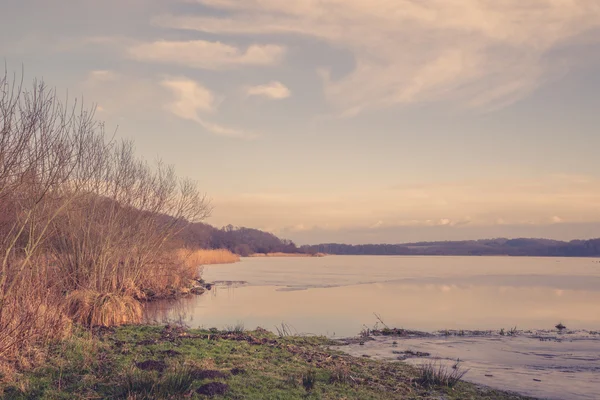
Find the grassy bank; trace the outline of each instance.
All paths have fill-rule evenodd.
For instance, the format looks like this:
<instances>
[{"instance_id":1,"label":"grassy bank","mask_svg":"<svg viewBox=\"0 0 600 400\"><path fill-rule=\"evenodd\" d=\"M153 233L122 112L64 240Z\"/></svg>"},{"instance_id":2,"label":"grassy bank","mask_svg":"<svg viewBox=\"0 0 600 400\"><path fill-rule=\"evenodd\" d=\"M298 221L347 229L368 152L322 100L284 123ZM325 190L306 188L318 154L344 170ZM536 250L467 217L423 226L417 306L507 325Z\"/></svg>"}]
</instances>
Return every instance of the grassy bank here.
<instances>
[{"instance_id":1,"label":"grassy bank","mask_svg":"<svg viewBox=\"0 0 600 400\"><path fill-rule=\"evenodd\" d=\"M328 349L334 343L323 337L280 337L264 331L245 332L239 327L232 327L228 333L214 330L186 330L175 327L141 326L126 326L120 328L96 330L93 334L80 332L71 338L53 345L49 360L45 365L17 378L13 383L0 387L5 399L46 399L97 398L148 399L204 398L212 394L215 398L238 399L489 399L504 400L525 398L460 382L452 388L426 385L419 370L400 362L389 363L353 357Z\"/></svg>"}]
</instances>

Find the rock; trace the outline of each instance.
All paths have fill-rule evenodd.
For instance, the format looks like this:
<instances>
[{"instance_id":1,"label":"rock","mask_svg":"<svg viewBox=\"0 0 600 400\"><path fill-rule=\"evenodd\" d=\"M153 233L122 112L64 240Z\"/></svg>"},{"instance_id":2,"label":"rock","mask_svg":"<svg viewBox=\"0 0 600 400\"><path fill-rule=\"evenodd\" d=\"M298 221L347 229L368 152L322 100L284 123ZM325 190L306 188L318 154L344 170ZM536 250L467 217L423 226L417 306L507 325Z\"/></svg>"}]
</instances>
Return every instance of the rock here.
<instances>
[{"instance_id":1,"label":"rock","mask_svg":"<svg viewBox=\"0 0 600 400\"><path fill-rule=\"evenodd\" d=\"M200 295L204 293L206 291L203 287L197 286L193 287L189 290L189 293L196 295Z\"/></svg>"}]
</instances>

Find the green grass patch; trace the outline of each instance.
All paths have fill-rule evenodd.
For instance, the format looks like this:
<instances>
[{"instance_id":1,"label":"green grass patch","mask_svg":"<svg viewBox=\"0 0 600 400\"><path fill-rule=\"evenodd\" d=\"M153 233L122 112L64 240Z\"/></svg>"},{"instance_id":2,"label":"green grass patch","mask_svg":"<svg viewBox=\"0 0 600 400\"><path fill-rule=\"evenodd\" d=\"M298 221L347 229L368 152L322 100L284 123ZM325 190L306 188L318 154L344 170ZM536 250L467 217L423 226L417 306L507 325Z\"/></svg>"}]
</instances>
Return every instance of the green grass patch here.
<instances>
[{"instance_id":1,"label":"green grass patch","mask_svg":"<svg viewBox=\"0 0 600 400\"><path fill-rule=\"evenodd\" d=\"M17 381L0 387L3 398L10 399L177 399L184 398L201 399L210 397L220 399L427 399L431 398L504 400L524 398L460 382L451 388L419 383L419 370L401 362L384 362L352 357L329 349L330 345L339 344L323 337L306 337L272 334L263 330L250 332L238 328L222 332L214 330L186 330L175 327L145 326L125 326L93 332L81 332L69 340L53 346L50 359L44 366L19 377Z\"/></svg>"}]
</instances>

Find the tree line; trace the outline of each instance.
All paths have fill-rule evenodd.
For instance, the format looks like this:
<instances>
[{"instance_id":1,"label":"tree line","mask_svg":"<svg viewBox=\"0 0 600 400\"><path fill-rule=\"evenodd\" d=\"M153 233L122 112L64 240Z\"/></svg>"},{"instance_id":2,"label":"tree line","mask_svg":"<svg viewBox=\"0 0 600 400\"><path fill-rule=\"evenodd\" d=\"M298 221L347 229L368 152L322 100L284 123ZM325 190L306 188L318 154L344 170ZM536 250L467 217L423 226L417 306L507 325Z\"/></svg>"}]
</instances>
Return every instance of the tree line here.
<instances>
[{"instance_id":1,"label":"tree line","mask_svg":"<svg viewBox=\"0 0 600 400\"><path fill-rule=\"evenodd\" d=\"M420 255L441 256L445 255L464 256L491 256L495 255L516 256L565 257L600 257L600 239L580 240L575 240L567 242L544 239L519 238L513 239L500 238L483 240L459 241L425 242L401 244L374 244L352 245L335 243L301 246L301 251L311 253L322 253L340 255Z\"/></svg>"},{"instance_id":2,"label":"tree line","mask_svg":"<svg viewBox=\"0 0 600 400\"><path fill-rule=\"evenodd\" d=\"M219 249L226 249L241 256L247 256L257 253L297 253L301 251L292 240L282 239L271 233L252 228L236 227L229 225L219 229L204 223L193 223L185 227L178 236L184 246L192 248Z\"/></svg>"}]
</instances>

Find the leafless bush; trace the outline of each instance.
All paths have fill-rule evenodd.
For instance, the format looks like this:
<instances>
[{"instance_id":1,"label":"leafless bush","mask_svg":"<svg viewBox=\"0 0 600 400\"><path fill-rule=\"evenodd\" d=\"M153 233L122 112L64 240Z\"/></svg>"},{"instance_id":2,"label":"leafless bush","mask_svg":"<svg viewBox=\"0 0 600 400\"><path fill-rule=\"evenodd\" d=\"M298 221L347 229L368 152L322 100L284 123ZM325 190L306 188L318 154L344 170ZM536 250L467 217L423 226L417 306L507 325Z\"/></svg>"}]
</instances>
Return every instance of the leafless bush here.
<instances>
[{"instance_id":1,"label":"leafless bush","mask_svg":"<svg viewBox=\"0 0 600 400\"><path fill-rule=\"evenodd\" d=\"M144 290L165 291L185 285L192 276L191 270L175 253L174 236L190 222L204 219L210 212L210 204L191 181L177 178L172 167L157 163L152 165L137 157L132 143L107 140L103 124L96 121L94 113L75 102L62 101L42 81L35 81L30 89L25 89L21 80L6 73L0 77L0 217L0 358L62 336L68 323L59 316L66 304L69 315L86 324L113 324L139 319L139 304L134 299L144 298Z\"/></svg>"}]
</instances>

